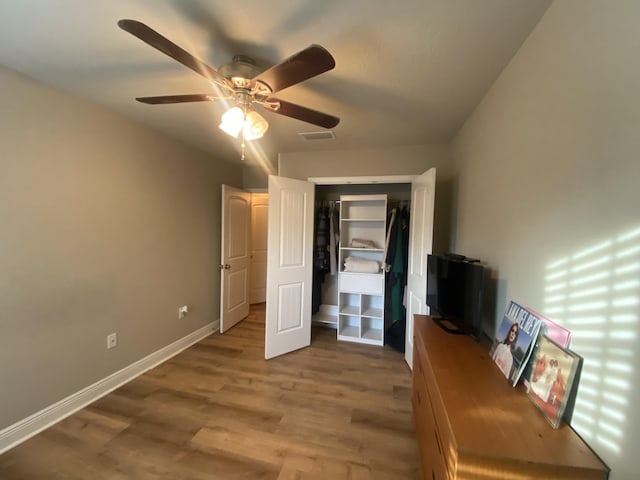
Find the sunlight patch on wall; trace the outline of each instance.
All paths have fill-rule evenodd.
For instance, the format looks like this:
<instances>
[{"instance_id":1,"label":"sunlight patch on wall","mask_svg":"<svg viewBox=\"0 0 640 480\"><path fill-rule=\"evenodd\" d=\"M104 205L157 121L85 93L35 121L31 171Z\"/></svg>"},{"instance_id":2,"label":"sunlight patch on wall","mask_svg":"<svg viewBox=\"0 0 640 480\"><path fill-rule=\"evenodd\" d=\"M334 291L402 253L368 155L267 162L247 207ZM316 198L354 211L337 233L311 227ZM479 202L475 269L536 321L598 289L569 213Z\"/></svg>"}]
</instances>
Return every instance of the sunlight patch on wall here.
<instances>
[{"instance_id":1,"label":"sunlight patch on wall","mask_svg":"<svg viewBox=\"0 0 640 480\"><path fill-rule=\"evenodd\" d=\"M546 282L543 314L573 331L572 349L585 358L572 422L572 426L597 450L605 449L616 455L620 455L624 444L626 423L625 419L631 407L629 400L632 388L634 349L638 337L640 300L640 227L620 234L617 238L607 239L566 257L558 259L547 265L545 278Z\"/></svg>"}]
</instances>

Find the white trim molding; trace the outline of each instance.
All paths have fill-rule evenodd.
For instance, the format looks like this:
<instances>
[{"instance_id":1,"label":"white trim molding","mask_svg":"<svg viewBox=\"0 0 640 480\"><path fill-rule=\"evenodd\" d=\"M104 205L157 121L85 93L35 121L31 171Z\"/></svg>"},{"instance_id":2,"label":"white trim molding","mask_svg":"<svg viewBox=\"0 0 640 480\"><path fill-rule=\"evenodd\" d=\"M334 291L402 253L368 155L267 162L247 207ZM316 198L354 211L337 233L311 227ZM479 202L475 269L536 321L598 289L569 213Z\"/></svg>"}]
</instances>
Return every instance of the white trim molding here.
<instances>
[{"instance_id":1,"label":"white trim molding","mask_svg":"<svg viewBox=\"0 0 640 480\"><path fill-rule=\"evenodd\" d=\"M0 431L0 455L90 404L121 386L174 356L213 333L219 330L219 319L145 357L122 369L67 397Z\"/></svg>"},{"instance_id":2,"label":"white trim molding","mask_svg":"<svg viewBox=\"0 0 640 480\"><path fill-rule=\"evenodd\" d=\"M411 183L418 175L388 175L384 176L364 176L342 177L308 177L306 180L317 185L331 185L354 184L384 184L407 183Z\"/></svg>"}]
</instances>

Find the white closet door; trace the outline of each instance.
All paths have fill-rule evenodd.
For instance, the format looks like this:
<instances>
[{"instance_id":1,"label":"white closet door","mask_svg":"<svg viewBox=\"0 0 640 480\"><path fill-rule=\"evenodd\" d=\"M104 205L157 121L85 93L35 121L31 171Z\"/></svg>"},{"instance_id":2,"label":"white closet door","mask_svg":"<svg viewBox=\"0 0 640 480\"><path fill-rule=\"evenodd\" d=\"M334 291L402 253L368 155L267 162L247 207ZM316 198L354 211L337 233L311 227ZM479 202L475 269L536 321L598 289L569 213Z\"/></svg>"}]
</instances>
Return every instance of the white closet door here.
<instances>
[{"instance_id":1,"label":"white closet door","mask_svg":"<svg viewBox=\"0 0 640 480\"><path fill-rule=\"evenodd\" d=\"M310 345L311 337L311 312L313 235L314 199L315 185L308 182L269 175L268 235L267 260L267 298L265 328L265 358L269 359Z\"/></svg>"},{"instance_id":2,"label":"white closet door","mask_svg":"<svg viewBox=\"0 0 640 480\"><path fill-rule=\"evenodd\" d=\"M432 252L436 169L432 168L412 181L409 250L407 298L406 321L405 360L412 369L413 339L413 314L428 314L428 309L426 302L427 262L427 255Z\"/></svg>"},{"instance_id":3,"label":"white closet door","mask_svg":"<svg viewBox=\"0 0 640 480\"><path fill-rule=\"evenodd\" d=\"M249 235L251 195L249 193L227 185L222 185L222 225L221 248L221 270L220 333L223 333L248 316L249 310L250 239Z\"/></svg>"}]
</instances>

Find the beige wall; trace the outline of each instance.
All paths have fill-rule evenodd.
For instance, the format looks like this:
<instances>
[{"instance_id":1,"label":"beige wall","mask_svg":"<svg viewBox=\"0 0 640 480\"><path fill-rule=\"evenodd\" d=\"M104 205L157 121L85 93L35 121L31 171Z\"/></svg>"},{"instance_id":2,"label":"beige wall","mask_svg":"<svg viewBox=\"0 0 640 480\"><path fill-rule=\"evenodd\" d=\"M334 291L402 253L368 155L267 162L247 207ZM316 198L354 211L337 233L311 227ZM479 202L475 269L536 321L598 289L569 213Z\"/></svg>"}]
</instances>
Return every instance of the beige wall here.
<instances>
[{"instance_id":1,"label":"beige wall","mask_svg":"<svg viewBox=\"0 0 640 480\"><path fill-rule=\"evenodd\" d=\"M640 187L640 94L639 31L640 3L633 1L564 0L555 2L462 129L452 146L457 168L457 200L454 208L455 250L483 259L494 271L497 295L496 310L488 327L491 333L509 298L551 317L574 331L573 348L586 359L573 425L613 469L612 479L635 479L640 429L640 418L637 405L640 399L640 351L638 347L640 291Z\"/></svg>"},{"instance_id":2,"label":"beige wall","mask_svg":"<svg viewBox=\"0 0 640 480\"><path fill-rule=\"evenodd\" d=\"M0 345L0 430L128 365L219 318L220 183L242 185L241 169L179 144L103 108L39 84L7 69L0 68L1 101L0 116ZM106 335L117 331L119 346L107 352ZM184 320L177 321L177 307L184 304L191 306L191 312Z\"/></svg>"},{"instance_id":3,"label":"beige wall","mask_svg":"<svg viewBox=\"0 0 640 480\"><path fill-rule=\"evenodd\" d=\"M243 183L243 188L253 191L266 191L268 188L268 176L276 174L276 169L269 167L264 168L261 166L245 166L242 171Z\"/></svg>"}]
</instances>

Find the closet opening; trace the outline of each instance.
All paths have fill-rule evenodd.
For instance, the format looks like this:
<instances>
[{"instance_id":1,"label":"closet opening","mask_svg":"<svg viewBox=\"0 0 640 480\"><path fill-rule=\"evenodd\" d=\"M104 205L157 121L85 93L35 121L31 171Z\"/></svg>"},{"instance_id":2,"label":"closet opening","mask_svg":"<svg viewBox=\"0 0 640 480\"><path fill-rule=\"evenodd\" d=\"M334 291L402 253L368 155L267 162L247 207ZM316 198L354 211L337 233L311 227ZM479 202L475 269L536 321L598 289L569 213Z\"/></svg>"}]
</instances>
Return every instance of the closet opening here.
<instances>
[{"instance_id":1,"label":"closet opening","mask_svg":"<svg viewBox=\"0 0 640 480\"><path fill-rule=\"evenodd\" d=\"M404 351L405 345L406 299L411 192L411 184L401 177L401 182L381 183L354 183L324 184L315 182L313 270L312 293L312 325L338 330L338 339L379 345L386 344L399 351ZM358 228L354 223L340 218L341 207L340 198L347 195L353 208L361 208L365 213L367 208L375 208L376 199L384 197L382 221L373 233L367 228ZM343 275L341 289L339 272L345 272L345 260L357 266L351 270L364 269L365 273L371 264L378 264L384 279L383 291L369 291L360 285L372 280L365 274L360 278L356 272L353 277L354 287L344 286L348 276ZM371 242L372 251L356 248L349 250L345 249L354 236L364 243ZM347 205L343 205L343 211L349 212ZM340 227L353 230L342 232ZM367 207L368 199L373 199L371 204ZM363 202L357 206L361 197Z\"/></svg>"},{"instance_id":2,"label":"closet opening","mask_svg":"<svg viewBox=\"0 0 640 480\"><path fill-rule=\"evenodd\" d=\"M309 345L311 341L313 274L314 203L316 198L320 201L341 201L341 222L349 225L348 229L341 228L341 242L348 240L348 252L338 251L349 254L351 264L347 275L343 267L343 260L337 259L338 297L336 297L335 277L320 285L321 298L316 301L319 315L321 304L323 314L329 314L338 306L337 339L383 345L391 317L384 313L392 306L383 299L386 295L385 276L377 269L375 273L355 271L350 268L355 264L360 265L364 259L381 262L386 242L387 204L402 209L403 203L410 211L410 216L406 299L402 306L406 307L405 360L412 366L413 334L413 315L428 313L425 300L426 286L426 259L432 248L433 222L436 170L432 168L419 175L355 178L310 178L306 181L278 176L269 176L269 205L267 291L265 326L265 358L269 359ZM354 245L356 239L367 239L366 232L375 232L372 238L381 245L372 248ZM348 211L348 217L344 215L345 196L351 204ZM332 324L324 315L323 324ZM356 280L352 272L360 275Z\"/></svg>"}]
</instances>

